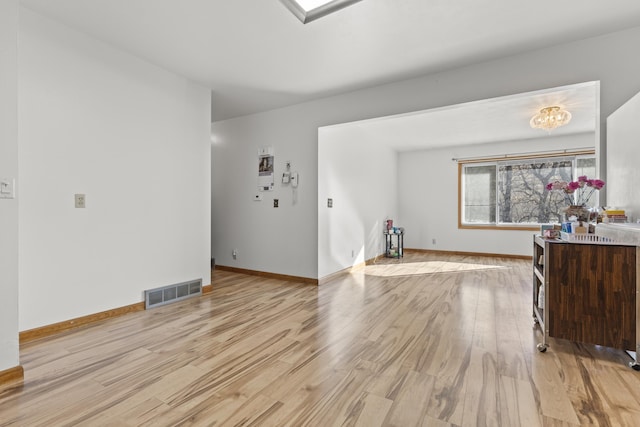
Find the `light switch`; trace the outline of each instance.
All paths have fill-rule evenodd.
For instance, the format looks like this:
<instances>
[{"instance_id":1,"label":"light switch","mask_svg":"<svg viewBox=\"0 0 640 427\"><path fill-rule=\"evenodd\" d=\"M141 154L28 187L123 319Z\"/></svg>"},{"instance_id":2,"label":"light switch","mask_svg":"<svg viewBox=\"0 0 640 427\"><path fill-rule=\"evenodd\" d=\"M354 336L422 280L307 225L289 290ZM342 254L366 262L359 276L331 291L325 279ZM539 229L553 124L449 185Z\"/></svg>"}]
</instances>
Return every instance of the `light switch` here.
<instances>
[{"instance_id":1,"label":"light switch","mask_svg":"<svg viewBox=\"0 0 640 427\"><path fill-rule=\"evenodd\" d=\"M11 199L15 198L15 178L0 178L0 198Z\"/></svg>"}]
</instances>

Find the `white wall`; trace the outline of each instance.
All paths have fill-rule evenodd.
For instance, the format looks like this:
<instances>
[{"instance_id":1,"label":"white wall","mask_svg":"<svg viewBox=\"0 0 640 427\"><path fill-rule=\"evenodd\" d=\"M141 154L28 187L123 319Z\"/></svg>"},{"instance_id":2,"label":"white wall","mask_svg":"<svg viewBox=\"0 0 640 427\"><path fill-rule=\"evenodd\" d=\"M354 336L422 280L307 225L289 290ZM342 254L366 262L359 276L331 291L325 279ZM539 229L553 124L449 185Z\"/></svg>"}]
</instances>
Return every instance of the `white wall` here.
<instances>
[{"instance_id":1,"label":"white wall","mask_svg":"<svg viewBox=\"0 0 640 427\"><path fill-rule=\"evenodd\" d=\"M283 274L312 277L308 272L316 271L317 261L317 157L308 155L308 146L299 142L316 139L317 128L307 126L305 115L284 114L281 109L260 115L250 116L241 121L233 120L213 125L212 185L212 254L217 264ZM257 193L258 149L263 146L274 147L275 163L275 191L262 192L263 200L259 202L253 200ZM296 193L290 186L281 184L280 180L286 161L290 161L292 170L298 171L300 180ZM279 199L279 208L272 207L274 198ZM233 259L232 254L233 248L238 250L237 258Z\"/></svg>"},{"instance_id":2,"label":"white wall","mask_svg":"<svg viewBox=\"0 0 640 427\"><path fill-rule=\"evenodd\" d=\"M206 286L210 281L210 95L207 89L27 10L21 9L20 36L19 129L21 134L19 151L21 192L20 203L20 331L143 301L143 290L188 280L201 278ZM74 193L86 193L86 209L74 209Z\"/></svg>"},{"instance_id":3,"label":"white wall","mask_svg":"<svg viewBox=\"0 0 640 427\"><path fill-rule=\"evenodd\" d=\"M640 41L640 26L633 29L573 43L552 47L419 78L390 84L253 115L214 123L212 127L219 145L214 146L213 189L213 255L222 264L239 266L244 268L318 278L317 243L318 186L316 165L318 153L317 129L322 126L421 110L488 98L590 81L601 80L601 106L602 120L640 89L640 56L634 54ZM304 188L297 208L275 212L264 205L258 208L248 202L253 192L253 158L256 148L262 145L273 145L278 153L301 165ZM231 258L231 249L239 242L243 245L244 256L234 262ZM269 245L269 251L263 250L265 244Z\"/></svg>"},{"instance_id":4,"label":"white wall","mask_svg":"<svg viewBox=\"0 0 640 427\"><path fill-rule=\"evenodd\" d=\"M640 220L640 144L638 143L640 135L640 94L637 94L607 118L607 151L608 171L606 185L608 189L607 196L607 205L625 209L630 220L635 222Z\"/></svg>"},{"instance_id":5,"label":"white wall","mask_svg":"<svg viewBox=\"0 0 640 427\"><path fill-rule=\"evenodd\" d=\"M17 115L18 97L17 75L18 71L17 55L18 13L17 0L0 0L0 178L18 178L18 119ZM0 199L0 220L2 227L0 236L0 371L19 366L18 321L18 255L19 239L18 198L12 199ZM21 196L18 188L17 197ZM21 184L18 179L16 185Z\"/></svg>"},{"instance_id":6,"label":"white wall","mask_svg":"<svg viewBox=\"0 0 640 427\"><path fill-rule=\"evenodd\" d=\"M319 132L318 167L319 172L318 177L318 274L320 278L370 259L384 252L384 242L382 236L385 218L397 219L397 153L389 147L373 147L362 130L354 126L322 127ZM327 198L333 198L333 207L329 208L327 204Z\"/></svg>"},{"instance_id":7,"label":"white wall","mask_svg":"<svg viewBox=\"0 0 640 427\"><path fill-rule=\"evenodd\" d=\"M398 184L400 220L406 226L405 247L416 249L428 249L514 255L531 255L533 231L458 229L458 164L452 158L479 157L529 152L534 145L536 151L555 151L561 149L575 149L595 146L595 136L591 133L556 137L552 133L547 137L534 140L504 142L399 153L399 176ZM436 244L431 243L436 239Z\"/></svg>"}]
</instances>

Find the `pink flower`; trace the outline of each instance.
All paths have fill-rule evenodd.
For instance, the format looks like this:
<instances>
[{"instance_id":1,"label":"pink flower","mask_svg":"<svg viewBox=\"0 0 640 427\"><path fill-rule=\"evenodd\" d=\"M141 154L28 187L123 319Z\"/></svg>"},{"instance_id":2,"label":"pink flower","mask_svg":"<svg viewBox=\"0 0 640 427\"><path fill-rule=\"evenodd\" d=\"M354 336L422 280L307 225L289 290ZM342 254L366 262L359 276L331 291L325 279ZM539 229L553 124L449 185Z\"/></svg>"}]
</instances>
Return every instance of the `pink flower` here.
<instances>
[{"instance_id":1,"label":"pink flower","mask_svg":"<svg viewBox=\"0 0 640 427\"><path fill-rule=\"evenodd\" d=\"M563 190L566 188L567 184L566 182L562 181L555 181L555 182L547 184L546 188L549 190Z\"/></svg>"},{"instance_id":2,"label":"pink flower","mask_svg":"<svg viewBox=\"0 0 640 427\"><path fill-rule=\"evenodd\" d=\"M595 190L601 190L605 184L604 181L597 179L590 179L586 176L579 176L577 181L567 182L557 180L544 186L548 190L561 190L565 193L565 197L568 202L573 205L586 205ZM586 187L590 187L587 191Z\"/></svg>"}]
</instances>

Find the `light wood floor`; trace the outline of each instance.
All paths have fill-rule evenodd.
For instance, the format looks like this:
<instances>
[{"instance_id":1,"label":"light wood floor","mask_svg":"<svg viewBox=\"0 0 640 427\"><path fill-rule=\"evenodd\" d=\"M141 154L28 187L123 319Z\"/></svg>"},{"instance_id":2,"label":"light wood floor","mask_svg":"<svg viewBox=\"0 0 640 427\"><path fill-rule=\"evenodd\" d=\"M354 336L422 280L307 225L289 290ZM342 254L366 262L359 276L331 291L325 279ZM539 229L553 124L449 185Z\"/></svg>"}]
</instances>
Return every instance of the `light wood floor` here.
<instances>
[{"instance_id":1,"label":"light wood floor","mask_svg":"<svg viewBox=\"0 0 640 427\"><path fill-rule=\"evenodd\" d=\"M510 426L572 426L577 425L640 426L640 374L625 366L630 359L621 351L551 339L547 353L536 352L539 332L532 328L530 261L475 257L407 254L402 261L386 260L319 287L216 271L213 276L213 292L205 297L105 321L97 325L25 345L21 350L21 362L25 369L25 386L0 392L0 426L191 426Z\"/></svg>"}]
</instances>

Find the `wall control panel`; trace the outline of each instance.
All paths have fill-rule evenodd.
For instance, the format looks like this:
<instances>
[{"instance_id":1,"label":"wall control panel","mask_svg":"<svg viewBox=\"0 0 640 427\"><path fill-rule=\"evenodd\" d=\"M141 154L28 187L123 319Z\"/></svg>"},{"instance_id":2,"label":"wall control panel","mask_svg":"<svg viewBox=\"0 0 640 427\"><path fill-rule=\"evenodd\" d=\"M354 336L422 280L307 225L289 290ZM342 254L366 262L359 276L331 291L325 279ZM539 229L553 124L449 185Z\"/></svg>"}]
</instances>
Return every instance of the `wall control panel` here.
<instances>
[{"instance_id":1,"label":"wall control panel","mask_svg":"<svg viewBox=\"0 0 640 427\"><path fill-rule=\"evenodd\" d=\"M7 199L11 199L15 198L15 178L0 178L0 199L2 198Z\"/></svg>"}]
</instances>

